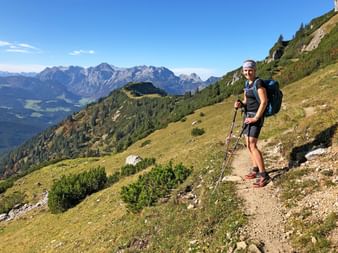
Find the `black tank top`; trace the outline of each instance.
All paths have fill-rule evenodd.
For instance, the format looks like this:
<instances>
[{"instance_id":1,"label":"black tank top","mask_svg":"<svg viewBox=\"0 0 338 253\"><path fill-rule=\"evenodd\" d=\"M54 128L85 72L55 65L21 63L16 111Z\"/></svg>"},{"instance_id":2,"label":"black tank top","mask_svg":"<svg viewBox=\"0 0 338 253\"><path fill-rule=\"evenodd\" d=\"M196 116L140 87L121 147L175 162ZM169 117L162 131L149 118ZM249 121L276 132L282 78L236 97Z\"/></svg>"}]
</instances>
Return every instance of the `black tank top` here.
<instances>
[{"instance_id":1,"label":"black tank top","mask_svg":"<svg viewBox=\"0 0 338 253\"><path fill-rule=\"evenodd\" d=\"M255 82L251 83L248 88L247 86L245 89L246 99L246 104L247 104L246 108L248 112L257 112L260 104L259 103L256 98L253 91L254 87L254 84L256 84L257 90L262 87L265 88L264 83L261 79L256 79Z\"/></svg>"}]
</instances>

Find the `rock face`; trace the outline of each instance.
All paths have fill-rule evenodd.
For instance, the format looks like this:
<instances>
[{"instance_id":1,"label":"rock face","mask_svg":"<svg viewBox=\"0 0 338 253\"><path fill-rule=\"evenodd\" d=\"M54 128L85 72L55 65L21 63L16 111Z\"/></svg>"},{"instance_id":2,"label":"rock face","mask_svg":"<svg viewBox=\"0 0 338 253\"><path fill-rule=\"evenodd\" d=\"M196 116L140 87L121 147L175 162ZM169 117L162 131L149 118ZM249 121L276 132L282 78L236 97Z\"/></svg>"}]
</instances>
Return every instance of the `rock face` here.
<instances>
[{"instance_id":1,"label":"rock face","mask_svg":"<svg viewBox=\"0 0 338 253\"><path fill-rule=\"evenodd\" d=\"M323 29L321 28L319 28L314 34L313 38L309 44L304 48L303 49L302 51L311 51L317 48L322 39L325 35L325 33Z\"/></svg>"}]
</instances>

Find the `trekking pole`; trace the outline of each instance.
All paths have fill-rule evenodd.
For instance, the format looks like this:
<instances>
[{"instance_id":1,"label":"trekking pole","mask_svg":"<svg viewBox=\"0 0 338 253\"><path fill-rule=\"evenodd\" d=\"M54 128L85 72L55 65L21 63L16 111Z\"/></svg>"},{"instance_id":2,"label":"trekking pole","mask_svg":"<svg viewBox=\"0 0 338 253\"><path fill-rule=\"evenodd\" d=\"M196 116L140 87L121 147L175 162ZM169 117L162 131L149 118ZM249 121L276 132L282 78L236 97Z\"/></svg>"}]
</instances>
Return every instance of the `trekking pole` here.
<instances>
[{"instance_id":1,"label":"trekking pole","mask_svg":"<svg viewBox=\"0 0 338 253\"><path fill-rule=\"evenodd\" d=\"M238 108L235 108L235 111L233 117L232 123L230 129L229 135L227 136L226 141L225 143L227 144L225 149L226 153L225 151L225 155L224 159L226 159L226 156L228 149L230 141L233 131L233 129L234 127L237 114L237 112Z\"/></svg>"},{"instance_id":2,"label":"trekking pole","mask_svg":"<svg viewBox=\"0 0 338 253\"><path fill-rule=\"evenodd\" d=\"M222 178L222 177L224 173L225 168L224 164L227 159L227 154L228 156L229 150L230 142L234 127L237 114L238 108L235 108L233 117L231 125L229 134L226 138L225 143L225 147L223 160L221 172L220 178ZM216 189L219 183L219 180L218 180L215 187ZM240 101L239 99L236 101Z\"/></svg>"},{"instance_id":3,"label":"trekking pole","mask_svg":"<svg viewBox=\"0 0 338 253\"><path fill-rule=\"evenodd\" d=\"M242 129L239 136L236 141L231 153L230 151L230 154L228 158L226 153L225 155L225 159L223 160L221 173L219 178L216 183L214 190L213 188L212 195L215 192L220 182L222 181L225 170L228 165L229 162L236 149L240 139L241 138L247 124L243 123ZM228 153L228 150L225 151Z\"/></svg>"}]
</instances>

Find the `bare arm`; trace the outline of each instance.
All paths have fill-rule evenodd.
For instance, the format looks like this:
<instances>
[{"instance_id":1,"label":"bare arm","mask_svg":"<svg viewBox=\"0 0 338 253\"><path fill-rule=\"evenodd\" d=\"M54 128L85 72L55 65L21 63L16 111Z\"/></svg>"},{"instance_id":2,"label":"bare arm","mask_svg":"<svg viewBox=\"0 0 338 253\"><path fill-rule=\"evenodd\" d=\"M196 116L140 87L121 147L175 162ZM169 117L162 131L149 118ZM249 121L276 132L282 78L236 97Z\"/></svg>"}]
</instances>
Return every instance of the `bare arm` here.
<instances>
[{"instance_id":1,"label":"bare arm","mask_svg":"<svg viewBox=\"0 0 338 253\"><path fill-rule=\"evenodd\" d=\"M237 110L237 108L245 107L246 105L246 100L247 102L245 91L244 92L243 101L237 100L234 105L234 106Z\"/></svg>"},{"instance_id":2,"label":"bare arm","mask_svg":"<svg viewBox=\"0 0 338 253\"><path fill-rule=\"evenodd\" d=\"M264 114L268 101L266 89L263 87L262 87L257 90L260 101L260 104L258 109L254 118L257 120L264 116Z\"/></svg>"}]
</instances>

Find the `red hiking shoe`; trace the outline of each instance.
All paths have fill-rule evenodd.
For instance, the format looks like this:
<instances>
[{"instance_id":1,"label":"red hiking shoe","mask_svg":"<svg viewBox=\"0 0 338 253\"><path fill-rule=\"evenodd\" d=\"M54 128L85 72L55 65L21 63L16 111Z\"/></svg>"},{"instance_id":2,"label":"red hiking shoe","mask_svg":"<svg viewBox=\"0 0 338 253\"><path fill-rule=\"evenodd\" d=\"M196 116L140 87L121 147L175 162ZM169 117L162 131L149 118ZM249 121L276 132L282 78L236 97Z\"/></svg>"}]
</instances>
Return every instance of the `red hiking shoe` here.
<instances>
[{"instance_id":1,"label":"red hiking shoe","mask_svg":"<svg viewBox=\"0 0 338 253\"><path fill-rule=\"evenodd\" d=\"M264 177L262 177L262 176L258 178L256 182L254 184L253 182L253 187L256 188L258 188L266 186L271 180L271 179L268 175Z\"/></svg>"},{"instance_id":2,"label":"red hiking shoe","mask_svg":"<svg viewBox=\"0 0 338 253\"><path fill-rule=\"evenodd\" d=\"M259 172L258 169L254 168L250 169L250 170L249 174L245 175L244 177L246 180L255 179L259 176Z\"/></svg>"}]
</instances>

